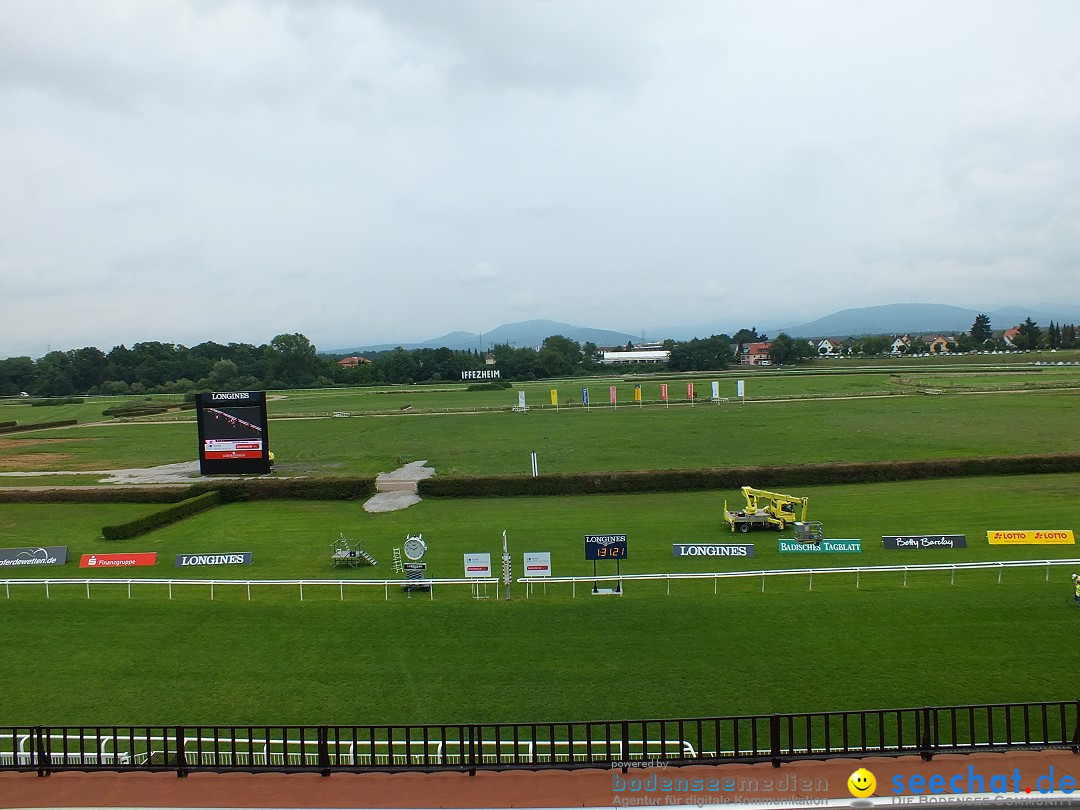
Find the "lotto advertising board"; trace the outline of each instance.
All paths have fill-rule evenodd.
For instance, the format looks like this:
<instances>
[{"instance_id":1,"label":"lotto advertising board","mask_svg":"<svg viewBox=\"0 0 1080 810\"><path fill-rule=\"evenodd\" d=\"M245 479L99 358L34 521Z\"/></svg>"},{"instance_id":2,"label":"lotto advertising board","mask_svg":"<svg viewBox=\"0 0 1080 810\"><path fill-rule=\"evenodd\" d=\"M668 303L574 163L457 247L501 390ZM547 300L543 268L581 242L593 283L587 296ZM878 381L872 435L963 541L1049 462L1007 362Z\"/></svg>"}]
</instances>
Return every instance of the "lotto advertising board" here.
<instances>
[{"instance_id":1,"label":"lotto advertising board","mask_svg":"<svg viewBox=\"0 0 1080 810\"><path fill-rule=\"evenodd\" d=\"M269 445L267 430L266 399L265 392L217 392L196 395L196 403L199 444L200 473L204 475L223 474L266 474L270 472Z\"/></svg>"},{"instance_id":2,"label":"lotto advertising board","mask_svg":"<svg viewBox=\"0 0 1080 810\"><path fill-rule=\"evenodd\" d=\"M987 531L988 544L1003 545L1023 544L1028 545L1052 545L1071 544L1075 543L1074 535L1072 530L1019 530L1015 531Z\"/></svg>"}]
</instances>

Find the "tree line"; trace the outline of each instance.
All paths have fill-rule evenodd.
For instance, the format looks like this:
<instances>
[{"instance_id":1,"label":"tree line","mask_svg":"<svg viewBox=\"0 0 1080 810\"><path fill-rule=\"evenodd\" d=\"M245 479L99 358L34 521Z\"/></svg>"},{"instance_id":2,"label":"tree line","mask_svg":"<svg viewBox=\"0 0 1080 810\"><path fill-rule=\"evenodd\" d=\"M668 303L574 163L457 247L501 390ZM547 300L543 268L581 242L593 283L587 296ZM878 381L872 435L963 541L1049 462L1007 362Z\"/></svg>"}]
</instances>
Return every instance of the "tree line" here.
<instances>
[{"instance_id":1,"label":"tree line","mask_svg":"<svg viewBox=\"0 0 1080 810\"><path fill-rule=\"evenodd\" d=\"M488 368L486 356L475 350L453 350L448 348L396 349L369 354L368 361L351 367L339 364L342 355L322 355L302 333L280 334L264 345L206 342L191 347L163 342L141 342L104 351L94 347L50 352L36 360L24 356L0 360L0 396L17 396L24 391L39 397L82 395L132 395L223 390L272 390L319 387L461 381L461 372ZM602 352L592 341L581 344L560 334L546 338L538 348L496 345L489 350L502 380L519 381L594 374L607 367L600 363ZM769 341L754 328L685 341L665 341L662 346L671 353L667 364L619 365L619 373L722 370L737 362L739 345ZM1013 340L1014 348L1072 348L1080 345L1076 326L1051 323L1045 331L1028 317ZM969 333L957 335L947 351L1006 348L1000 333L991 332L989 317L979 314ZM772 340L769 355L774 365L794 365L817 356L809 342L781 333ZM848 339L848 351L855 354L874 355L888 352L893 338L880 335ZM916 338L906 351L913 354L924 348Z\"/></svg>"}]
</instances>

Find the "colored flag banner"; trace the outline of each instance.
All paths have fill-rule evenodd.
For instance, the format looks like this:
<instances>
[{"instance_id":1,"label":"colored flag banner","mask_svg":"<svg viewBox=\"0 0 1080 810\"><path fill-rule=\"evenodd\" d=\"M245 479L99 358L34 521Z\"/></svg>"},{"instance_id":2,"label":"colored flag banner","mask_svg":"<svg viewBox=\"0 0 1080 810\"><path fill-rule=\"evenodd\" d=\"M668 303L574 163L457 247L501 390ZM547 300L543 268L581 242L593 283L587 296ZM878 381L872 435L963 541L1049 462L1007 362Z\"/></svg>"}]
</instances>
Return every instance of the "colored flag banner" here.
<instances>
[{"instance_id":1,"label":"colored flag banner","mask_svg":"<svg viewBox=\"0 0 1080 810\"><path fill-rule=\"evenodd\" d=\"M714 380L711 384L711 397L713 401L719 401L720 397L719 382Z\"/></svg>"},{"instance_id":2,"label":"colored flag banner","mask_svg":"<svg viewBox=\"0 0 1080 810\"><path fill-rule=\"evenodd\" d=\"M590 402L589 397L589 389L586 387L582 387L582 401L585 406L589 406Z\"/></svg>"},{"instance_id":3,"label":"colored flag banner","mask_svg":"<svg viewBox=\"0 0 1080 810\"><path fill-rule=\"evenodd\" d=\"M550 401L551 405L556 406L558 405L558 396L557 389L552 388L554 389L550 389Z\"/></svg>"},{"instance_id":4,"label":"colored flag banner","mask_svg":"<svg viewBox=\"0 0 1080 810\"><path fill-rule=\"evenodd\" d=\"M745 389L744 380L737 380L737 396L740 397L745 398Z\"/></svg>"},{"instance_id":5,"label":"colored flag banner","mask_svg":"<svg viewBox=\"0 0 1080 810\"><path fill-rule=\"evenodd\" d=\"M668 384L661 384L661 399L666 402L668 401Z\"/></svg>"},{"instance_id":6,"label":"colored flag banner","mask_svg":"<svg viewBox=\"0 0 1080 810\"><path fill-rule=\"evenodd\" d=\"M687 386L687 399L693 402L694 398L694 383L688 381Z\"/></svg>"},{"instance_id":7,"label":"colored flag banner","mask_svg":"<svg viewBox=\"0 0 1080 810\"><path fill-rule=\"evenodd\" d=\"M518 406L520 410L524 411L527 409L526 404L526 393L523 389L518 392Z\"/></svg>"},{"instance_id":8,"label":"colored flag banner","mask_svg":"<svg viewBox=\"0 0 1080 810\"><path fill-rule=\"evenodd\" d=\"M610 403L616 406L617 402L616 391L616 386L610 386Z\"/></svg>"},{"instance_id":9,"label":"colored flag banner","mask_svg":"<svg viewBox=\"0 0 1080 810\"><path fill-rule=\"evenodd\" d=\"M634 391L634 400L639 403L642 401L641 386L640 384L635 384Z\"/></svg>"}]
</instances>

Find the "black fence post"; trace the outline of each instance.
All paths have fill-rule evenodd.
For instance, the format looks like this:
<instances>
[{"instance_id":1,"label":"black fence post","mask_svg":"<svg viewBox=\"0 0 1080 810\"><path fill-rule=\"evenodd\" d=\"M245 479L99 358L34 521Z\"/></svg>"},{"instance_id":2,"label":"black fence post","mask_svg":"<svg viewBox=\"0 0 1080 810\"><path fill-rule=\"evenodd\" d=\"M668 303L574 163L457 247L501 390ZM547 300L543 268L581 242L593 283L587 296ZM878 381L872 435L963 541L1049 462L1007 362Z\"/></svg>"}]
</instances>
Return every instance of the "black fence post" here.
<instances>
[{"instance_id":1,"label":"black fence post","mask_svg":"<svg viewBox=\"0 0 1080 810\"><path fill-rule=\"evenodd\" d=\"M468 772L470 776L475 776L477 771L476 748L477 739L479 735L479 727L475 725L469 725L468 760L469 768Z\"/></svg>"},{"instance_id":2,"label":"black fence post","mask_svg":"<svg viewBox=\"0 0 1080 810\"><path fill-rule=\"evenodd\" d=\"M1080 754L1080 700L1074 702L1074 729L1071 742L1072 742L1071 749L1073 753Z\"/></svg>"},{"instance_id":3,"label":"black fence post","mask_svg":"<svg viewBox=\"0 0 1080 810\"><path fill-rule=\"evenodd\" d=\"M185 746L185 734L183 726L178 726L175 731L176 760L177 774L178 778L182 778L187 776L187 768Z\"/></svg>"},{"instance_id":4,"label":"black fence post","mask_svg":"<svg viewBox=\"0 0 1080 810\"><path fill-rule=\"evenodd\" d=\"M38 768L37 773L38 777L44 777L50 775L51 771L49 767L50 763L46 750L45 741L45 729L41 726L37 726L34 731L35 743L35 754Z\"/></svg>"},{"instance_id":5,"label":"black fence post","mask_svg":"<svg viewBox=\"0 0 1080 810\"><path fill-rule=\"evenodd\" d=\"M775 767L781 767L781 717L777 714L772 714L769 719L770 749L772 765Z\"/></svg>"},{"instance_id":6,"label":"black fence post","mask_svg":"<svg viewBox=\"0 0 1080 810\"><path fill-rule=\"evenodd\" d=\"M622 738L621 743L622 747L621 758L623 762L623 767L622 772L627 774L628 768L626 764L630 759L629 721L623 720L621 723ZM644 727L642 737L644 738L648 735L644 733Z\"/></svg>"},{"instance_id":7,"label":"black fence post","mask_svg":"<svg viewBox=\"0 0 1080 810\"><path fill-rule=\"evenodd\" d=\"M930 728L931 727L930 718L931 713L929 707L923 707L920 711L918 717L920 718L922 727L920 737L920 755L923 761L930 761L933 755Z\"/></svg>"},{"instance_id":8,"label":"black fence post","mask_svg":"<svg viewBox=\"0 0 1080 810\"><path fill-rule=\"evenodd\" d=\"M321 775L324 777L329 777L331 773L331 767L329 751L328 732L328 727L324 725L316 728L317 742L317 757Z\"/></svg>"}]
</instances>

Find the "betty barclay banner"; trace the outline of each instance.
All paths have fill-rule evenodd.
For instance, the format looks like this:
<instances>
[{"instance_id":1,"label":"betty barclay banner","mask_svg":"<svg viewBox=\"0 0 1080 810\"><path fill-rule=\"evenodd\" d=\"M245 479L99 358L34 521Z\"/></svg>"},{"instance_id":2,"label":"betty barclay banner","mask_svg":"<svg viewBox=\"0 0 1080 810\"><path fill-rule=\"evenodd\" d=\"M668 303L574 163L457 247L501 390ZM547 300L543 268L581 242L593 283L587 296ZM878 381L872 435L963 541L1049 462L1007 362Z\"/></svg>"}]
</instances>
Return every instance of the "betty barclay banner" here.
<instances>
[{"instance_id":1,"label":"betty barclay banner","mask_svg":"<svg viewBox=\"0 0 1080 810\"><path fill-rule=\"evenodd\" d=\"M589 389L586 387L582 387L582 401L584 405L589 406L590 403L589 398Z\"/></svg>"},{"instance_id":2,"label":"betty barclay banner","mask_svg":"<svg viewBox=\"0 0 1080 810\"><path fill-rule=\"evenodd\" d=\"M1072 530L1022 530L1020 531L988 531L987 536L989 544L1019 544L1042 545L1075 544L1074 534Z\"/></svg>"},{"instance_id":3,"label":"betty barclay banner","mask_svg":"<svg viewBox=\"0 0 1080 810\"><path fill-rule=\"evenodd\" d=\"M550 389L550 402L552 406L557 406L558 402L558 394L557 389L553 388L554 389Z\"/></svg>"},{"instance_id":4,"label":"betty barclay banner","mask_svg":"<svg viewBox=\"0 0 1080 810\"><path fill-rule=\"evenodd\" d=\"M615 386L610 386L609 393L610 399L610 403L614 405L617 404L616 394L617 394Z\"/></svg>"},{"instance_id":5,"label":"betty barclay banner","mask_svg":"<svg viewBox=\"0 0 1080 810\"><path fill-rule=\"evenodd\" d=\"M641 386L640 384L635 384L634 391L634 400L640 403L642 399Z\"/></svg>"},{"instance_id":6,"label":"betty barclay banner","mask_svg":"<svg viewBox=\"0 0 1080 810\"><path fill-rule=\"evenodd\" d=\"M861 553L861 539L842 539L840 540L823 540L818 543L804 543L780 539L778 549L780 553Z\"/></svg>"},{"instance_id":7,"label":"betty barclay banner","mask_svg":"<svg viewBox=\"0 0 1080 810\"><path fill-rule=\"evenodd\" d=\"M32 547L0 549L0 567L17 567L51 565L64 565L68 560L69 552L66 546L52 546L48 547Z\"/></svg>"},{"instance_id":8,"label":"betty barclay banner","mask_svg":"<svg viewBox=\"0 0 1080 810\"><path fill-rule=\"evenodd\" d=\"M889 550L940 548L963 548L967 547L965 535L917 535L895 536L882 536L883 548Z\"/></svg>"},{"instance_id":9,"label":"betty barclay banner","mask_svg":"<svg viewBox=\"0 0 1080 810\"><path fill-rule=\"evenodd\" d=\"M80 568L121 568L139 566L152 566L156 564L157 552L149 553L109 554L92 554L82 555L80 562Z\"/></svg>"},{"instance_id":10,"label":"betty barclay banner","mask_svg":"<svg viewBox=\"0 0 1080 810\"><path fill-rule=\"evenodd\" d=\"M236 552L234 553L197 554L180 554L176 555L175 567L234 565L250 565L252 562L253 552Z\"/></svg>"},{"instance_id":11,"label":"betty barclay banner","mask_svg":"<svg viewBox=\"0 0 1080 810\"><path fill-rule=\"evenodd\" d=\"M668 384L661 384L661 399L666 402L668 399Z\"/></svg>"}]
</instances>

